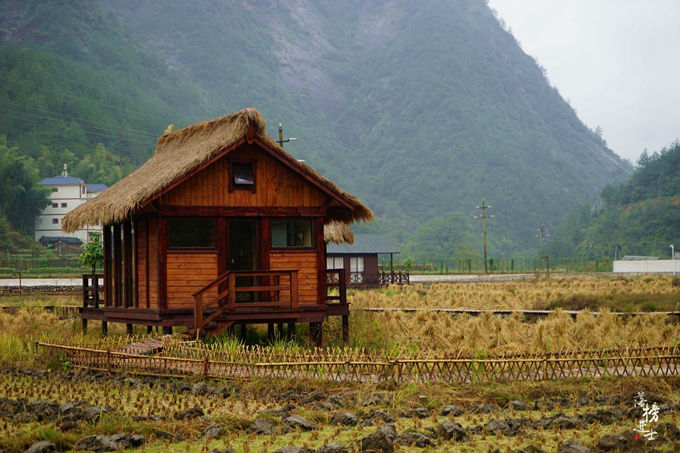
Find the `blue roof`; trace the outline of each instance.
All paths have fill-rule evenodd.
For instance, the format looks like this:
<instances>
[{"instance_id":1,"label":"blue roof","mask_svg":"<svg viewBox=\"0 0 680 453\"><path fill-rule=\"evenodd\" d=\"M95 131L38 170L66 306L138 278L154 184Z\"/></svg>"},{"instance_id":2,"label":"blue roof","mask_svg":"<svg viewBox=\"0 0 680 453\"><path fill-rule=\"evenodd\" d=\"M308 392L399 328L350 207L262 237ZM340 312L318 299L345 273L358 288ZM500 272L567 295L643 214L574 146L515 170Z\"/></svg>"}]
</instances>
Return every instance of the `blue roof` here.
<instances>
[{"instance_id":1,"label":"blue roof","mask_svg":"<svg viewBox=\"0 0 680 453\"><path fill-rule=\"evenodd\" d=\"M70 176L65 177L63 176L57 176L55 177L51 177L45 178L38 183L42 185L66 185L85 184L82 179Z\"/></svg>"},{"instance_id":2,"label":"blue roof","mask_svg":"<svg viewBox=\"0 0 680 453\"><path fill-rule=\"evenodd\" d=\"M355 234L355 239L353 245L345 244L340 245L331 243L327 245L327 254L377 254L400 253L399 248L395 246L390 237L385 235L375 234Z\"/></svg>"},{"instance_id":3,"label":"blue roof","mask_svg":"<svg viewBox=\"0 0 680 453\"><path fill-rule=\"evenodd\" d=\"M108 189L108 186L104 184L89 184L87 185L88 191L99 192Z\"/></svg>"}]
</instances>

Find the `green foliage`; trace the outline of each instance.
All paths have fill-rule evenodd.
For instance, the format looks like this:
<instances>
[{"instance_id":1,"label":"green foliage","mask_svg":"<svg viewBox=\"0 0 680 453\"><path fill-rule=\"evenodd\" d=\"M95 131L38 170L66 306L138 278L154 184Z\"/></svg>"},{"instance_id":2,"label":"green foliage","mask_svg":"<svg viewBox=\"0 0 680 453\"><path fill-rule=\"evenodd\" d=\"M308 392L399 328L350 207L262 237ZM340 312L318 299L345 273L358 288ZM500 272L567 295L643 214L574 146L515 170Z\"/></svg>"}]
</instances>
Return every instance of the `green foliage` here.
<instances>
[{"instance_id":1,"label":"green foliage","mask_svg":"<svg viewBox=\"0 0 680 453\"><path fill-rule=\"evenodd\" d=\"M602 197L605 202L604 206L586 205L570 213L563 225L554 236L549 245L551 255L562 257L587 257L591 259L598 256L649 255L668 256L670 252L669 245L677 241L680 222L680 144L676 144L650 156L645 151L639 160L635 171L628 181L618 186L609 185L602 190Z\"/></svg>"},{"instance_id":2,"label":"green foliage","mask_svg":"<svg viewBox=\"0 0 680 453\"><path fill-rule=\"evenodd\" d=\"M104 256L103 249L102 234L97 232L90 232L89 237L89 242L82 244L82 252L79 256L78 259L82 264L91 268L92 270L92 274L96 274L96 266L103 266L103 262Z\"/></svg>"}]
</instances>

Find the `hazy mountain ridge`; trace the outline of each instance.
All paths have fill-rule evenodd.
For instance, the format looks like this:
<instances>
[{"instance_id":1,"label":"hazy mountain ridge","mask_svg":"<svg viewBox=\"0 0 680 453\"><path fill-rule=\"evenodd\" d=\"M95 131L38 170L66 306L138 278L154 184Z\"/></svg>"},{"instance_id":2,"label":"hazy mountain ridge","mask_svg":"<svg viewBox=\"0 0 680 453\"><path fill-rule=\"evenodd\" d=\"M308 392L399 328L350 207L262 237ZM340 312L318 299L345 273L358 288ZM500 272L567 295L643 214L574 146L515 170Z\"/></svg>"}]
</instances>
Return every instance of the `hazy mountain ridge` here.
<instances>
[{"instance_id":1,"label":"hazy mountain ridge","mask_svg":"<svg viewBox=\"0 0 680 453\"><path fill-rule=\"evenodd\" d=\"M140 70L139 62L116 61L125 55L134 60L149 57L155 76L135 75L146 96L157 100L142 108L179 125L214 117L251 105L262 111L274 137L279 120L284 122L285 134L299 138L286 148L367 202L380 218L369 229L389 232L403 242L427 221L459 212L469 218L482 197L487 197L497 217L489 226L491 248L502 254L535 246L534 231L541 222L556 228L568 210L594 199L605 184L624 179L630 167L609 150L597 135L584 126L556 90L550 86L538 65L520 49L513 37L503 29L483 1L465 0L454 2L296 0L282 3L270 0L246 0L239 2L138 2L131 0L110 0L90 9L84 17L51 10L51 20L25 21L32 13L17 7L19 14L7 15L1 31L8 37L8 22L23 22L37 36L55 28L74 49L67 54L95 73ZM54 50L55 46L9 39L29 51L34 48ZM160 118L143 125L149 136L162 133ZM135 163L150 151L126 155ZM80 35L99 41L91 47ZM110 46L115 58L102 58ZM78 10L79 2L65 2Z\"/></svg>"}]
</instances>

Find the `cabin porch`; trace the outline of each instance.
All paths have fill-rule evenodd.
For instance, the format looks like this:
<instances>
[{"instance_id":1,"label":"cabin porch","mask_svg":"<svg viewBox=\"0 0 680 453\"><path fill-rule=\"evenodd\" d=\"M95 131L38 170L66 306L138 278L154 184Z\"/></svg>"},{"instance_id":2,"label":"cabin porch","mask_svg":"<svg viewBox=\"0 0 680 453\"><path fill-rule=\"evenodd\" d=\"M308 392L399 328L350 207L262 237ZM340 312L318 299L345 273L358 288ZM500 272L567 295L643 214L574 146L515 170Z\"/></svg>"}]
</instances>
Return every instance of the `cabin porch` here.
<instances>
[{"instance_id":1,"label":"cabin porch","mask_svg":"<svg viewBox=\"0 0 680 453\"><path fill-rule=\"evenodd\" d=\"M89 319L101 321L104 335L109 322L125 323L131 332L133 325L161 326L166 333L172 332L172 326L187 326L191 335L217 334L238 324L242 326L249 324L269 324L269 335L273 334L274 325L278 325L279 333L283 334L283 324L287 322L289 335L294 331L295 323L302 322L310 323L310 332L315 343L319 344L321 339L321 324L326 317L342 316L343 340L347 341L349 333L349 306L346 296L346 278L344 270L325 270L324 298L316 304L302 303L299 296L298 270L274 271L228 271L193 294L193 306L178 308L149 308L129 306L108 306L102 303L101 291L106 287L101 283L102 275L83 275L83 305L81 313L84 329Z\"/></svg>"}]
</instances>

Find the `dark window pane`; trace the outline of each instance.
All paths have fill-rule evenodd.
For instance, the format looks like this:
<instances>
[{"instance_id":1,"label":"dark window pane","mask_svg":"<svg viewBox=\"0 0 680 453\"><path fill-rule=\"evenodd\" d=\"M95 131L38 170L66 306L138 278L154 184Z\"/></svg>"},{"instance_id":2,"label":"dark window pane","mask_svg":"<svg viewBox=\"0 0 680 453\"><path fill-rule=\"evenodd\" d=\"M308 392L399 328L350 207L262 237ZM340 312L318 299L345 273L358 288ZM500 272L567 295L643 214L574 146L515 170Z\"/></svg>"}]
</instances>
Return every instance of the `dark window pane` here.
<instances>
[{"instance_id":1,"label":"dark window pane","mask_svg":"<svg viewBox=\"0 0 680 453\"><path fill-rule=\"evenodd\" d=\"M212 219L168 219L168 226L169 248L215 248L215 221Z\"/></svg>"},{"instance_id":2,"label":"dark window pane","mask_svg":"<svg viewBox=\"0 0 680 453\"><path fill-rule=\"evenodd\" d=\"M233 164L233 176L234 180L234 184L239 185L253 185L254 181L252 168L252 164L248 163L237 163Z\"/></svg>"},{"instance_id":3,"label":"dark window pane","mask_svg":"<svg viewBox=\"0 0 680 453\"><path fill-rule=\"evenodd\" d=\"M313 247L312 232L312 220L276 220L272 222L272 247Z\"/></svg>"}]
</instances>

